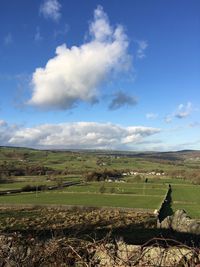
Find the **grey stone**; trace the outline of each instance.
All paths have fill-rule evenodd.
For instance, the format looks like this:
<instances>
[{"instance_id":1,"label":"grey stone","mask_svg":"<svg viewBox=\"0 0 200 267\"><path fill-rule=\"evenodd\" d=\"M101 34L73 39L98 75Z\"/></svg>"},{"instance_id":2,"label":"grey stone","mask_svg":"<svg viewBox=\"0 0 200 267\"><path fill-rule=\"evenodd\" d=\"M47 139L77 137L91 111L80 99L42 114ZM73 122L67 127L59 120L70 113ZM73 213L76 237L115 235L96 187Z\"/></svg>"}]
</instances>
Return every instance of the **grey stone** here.
<instances>
[{"instance_id":1,"label":"grey stone","mask_svg":"<svg viewBox=\"0 0 200 267\"><path fill-rule=\"evenodd\" d=\"M184 210L177 210L174 214L174 215L166 217L160 224L160 228L168 229L172 229L179 232L189 233L196 234L200 234L200 222L199 220L191 219Z\"/></svg>"}]
</instances>

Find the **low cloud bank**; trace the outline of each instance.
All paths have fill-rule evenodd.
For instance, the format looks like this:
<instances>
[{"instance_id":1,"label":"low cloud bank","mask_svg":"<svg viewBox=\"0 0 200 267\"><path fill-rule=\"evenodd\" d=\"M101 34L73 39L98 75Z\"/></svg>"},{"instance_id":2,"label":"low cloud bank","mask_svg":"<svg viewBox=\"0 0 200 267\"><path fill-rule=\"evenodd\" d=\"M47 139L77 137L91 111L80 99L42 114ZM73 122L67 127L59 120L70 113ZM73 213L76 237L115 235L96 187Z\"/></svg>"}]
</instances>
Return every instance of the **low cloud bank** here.
<instances>
[{"instance_id":1,"label":"low cloud bank","mask_svg":"<svg viewBox=\"0 0 200 267\"><path fill-rule=\"evenodd\" d=\"M128 149L148 137L160 132L160 129L150 127L138 126L123 127L119 125L108 123L86 122L74 122L72 123L50 124L45 124L29 128L6 124L0 125L0 144L2 145L25 146L37 148L41 148L74 149L110 149Z\"/></svg>"}]
</instances>

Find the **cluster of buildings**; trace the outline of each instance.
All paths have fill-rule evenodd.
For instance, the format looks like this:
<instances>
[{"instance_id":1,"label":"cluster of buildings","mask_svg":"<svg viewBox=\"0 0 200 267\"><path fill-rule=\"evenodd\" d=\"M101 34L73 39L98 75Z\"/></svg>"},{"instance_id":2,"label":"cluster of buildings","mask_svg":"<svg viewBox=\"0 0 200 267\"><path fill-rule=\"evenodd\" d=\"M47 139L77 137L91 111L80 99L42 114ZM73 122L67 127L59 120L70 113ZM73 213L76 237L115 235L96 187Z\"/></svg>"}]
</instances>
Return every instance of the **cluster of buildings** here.
<instances>
[{"instance_id":1,"label":"cluster of buildings","mask_svg":"<svg viewBox=\"0 0 200 267\"><path fill-rule=\"evenodd\" d=\"M129 172L125 172L121 175L125 176L134 175L134 176L138 175L142 175L151 176L151 175L156 176L163 176L166 174L163 172L156 172L154 171L145 173L141 172L137 172L131 171Z\"/></svg>"}]
</instances>

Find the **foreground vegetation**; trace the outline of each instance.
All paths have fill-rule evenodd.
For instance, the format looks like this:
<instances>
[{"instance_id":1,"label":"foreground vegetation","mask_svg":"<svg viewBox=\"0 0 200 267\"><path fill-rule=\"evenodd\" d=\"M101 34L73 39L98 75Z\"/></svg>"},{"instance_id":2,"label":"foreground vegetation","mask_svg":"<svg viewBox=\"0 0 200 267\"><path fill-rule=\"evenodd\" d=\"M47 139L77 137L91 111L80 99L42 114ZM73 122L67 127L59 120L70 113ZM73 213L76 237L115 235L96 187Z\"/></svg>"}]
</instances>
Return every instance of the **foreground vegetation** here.
<instances>
[{"instance_id":1,"label":"foreground vegetation","mask_svg":"<svg viewBox=\"0 0 200 267\"><path fill-rule=\"evenodd\" d=\"M3 266L28 266L32 267L37 266L92 266L96 266L100 267L107 266L112 267L144 266L188 266L195 267L200 261L200 255L198 247L198 239L192 239L181 235L176 236L177 240L173 240L171 231L166 232L156 228L157 223L156 218L153 214L146 212L135 212L132 210L127 210L87 208L72 208L68 209L58 208L12 208L2 208L0 216L0 229L7 234L0 234L0 264ZM186 244L180 240L187 240Z\"/></svg>"},{"instance_id":2,"label":"foreground vegetation","mask_svg":"<svg viewBox=\"0 0 200 267\"><path fill-rule=\"evenodd\" d=\"M70 231L74 233L77 231L88 231L95 230L95 226L99 229L104 229L111 230L127 226L139 228L156 228L156 219L154 215L150 212L142 212L130 210L108 209L90 208L86 208L70 207L72 208L54 207L50 208L44 207L33 207L27 208L11 207L1 207L0 222L0 230L15 231L23 229L35 231L36 230L44 231L47 230L66 230Z\"/></svg>"}]
</instances>

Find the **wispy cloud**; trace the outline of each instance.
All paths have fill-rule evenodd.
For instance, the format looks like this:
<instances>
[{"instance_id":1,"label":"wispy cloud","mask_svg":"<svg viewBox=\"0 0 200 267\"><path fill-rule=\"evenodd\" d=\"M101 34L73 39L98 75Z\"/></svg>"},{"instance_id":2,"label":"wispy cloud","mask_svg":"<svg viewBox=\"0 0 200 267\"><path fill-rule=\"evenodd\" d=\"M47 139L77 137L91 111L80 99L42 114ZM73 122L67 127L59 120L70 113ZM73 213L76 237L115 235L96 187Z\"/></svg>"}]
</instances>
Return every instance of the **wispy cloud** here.
<instances>
[{"instance_id":1,"label":"wispy cloud","mask_svg":"<svg viewBox=\"0 0 200 267\"><path fill-rule=\"evenodd\" d=\"M200 122L193 122L189 124L189 127L192 128L200 127Z\"/></svg>"},{"instance_id":2,"label":"wispy cloud","mask_svg":"<svg viewBox=\"0 0 200 267\"><path fill-rule=\"evenodd\" d=\"M54 33L54 38L65 36L69 31L70 27L68 24L65 24L64 27L59 27L59 29L55 30Z\"/></svg>"},{"instance_id":3,"label":"wispy cloud","mask_svg":"<svg viewBox=\"0 0 200 267\"><path fill-rule=\"evenodd\" d=\"M147 119L153 119L151 120L158 118L158 114L154 113L147 113L146 116Z\"/></svg>"},{"instance_id":4,"label":"wispy cloud","mask_svg":"<svg viewBox=\"0 0 200 267\"><path fill-rule=\"evenodd\" d=\"M166 117L165 115L164 121L167 123L171 123L173 118L173 116L171 115L167 115Z\"/></svg>"},{"instance_id":5,"label":"wispy cloud","mask_svg":"<svg viewBox=\"0 0 200 267\"><path fill-rule=\"evenodd\" d=\"M177 110L175 114L175 117L181 119L188 117L191 113L192 111L192 106L191 102L188 102L186 105L182 104L179 105Z\"/></svg>"},{"instance_id":6,"label":"wispy cloud","mask_svg":"<svg viewBox=\"0 0 200 267\"><path fill-rule=\"evenodd\" d=\"M109 109L111 110L115 110L120 108L124 106L135 106L137 103L137 99L133 96L127 94L121 91L119 91L115 93L111 102L109 105Z\"/></svg>"},{"instance_id":7,"label":"wispy cloud","mask_svg":"<svg viewBox=\"0 0 200 267\"><path fill-rule=\"evenodd\" d=\"M61 4L56 0L44 0L40 7L39 12L42 15L46 18L48 19L52 19L53 21L58 22L61 17Z\"/></svg>"},{"instance_id":8,"label":"wispy cloud","mask_svg":"<svg viewBox=\"0 0 200 267\"><path fill-rule=\"evenodd\" d=\"M9 45L13 43L13 37L11 33L8 33L4 38L4 45Z\"/></svg>"},{"instance_id":9,"label":"wispy cloud","mask_svg":"<svg viewBox=\"0 0 200 267\"><path fill-rule=\"evenodd\" d=\"M11 139L13 135L17 129L15 126L16 125L10 125L5 121L1 119L0 122L0 143L3 147L3 145L8 145L9 143L10 137Z\"/></svg>"},{"instance_id":10,"label":"wispy cloud","mask_svg":"<svg viewBox=\"0 0 200 267\"><path fill-rule=\"evenodd\" d=\"M148 46L148 45L147 41L137 41L138 47L136 54L137 58L142 59L145 57L146 57L145 52Z\"/></svg>"},{"instance_id":11,"label":"wispy cloud","mask_svg":"<svg viewBox=\"0 0 200 267\"><path fill-rule=\"evenodd\" d=\"M179 104L177 108L174 113L168 114L166 117L165 115L164 121L167 123L171 123L174 118L183 119L191 115L192 111L193 111L193 107L191 102L187 102L186 104Z\"/></svg>"},{"instance_id":12,"label":"wispy cloud","mask_svg":"<svg viewBox=\"0 0 200 267\"><path fill-rule=\"evenodd\" d=\"M0 127L4 127L7 126L7 122L3 120L0 119Z\"/></svg>"},{"instance_id":13,"label":"wispy cloud","mask_svg":"<svg viewBox=\"0 0 200 267\"><path fill-rule=\"evenodd\" d=\"M89 26L90 38L92 39L80 46L74 46L69 48L64 44L56 48L56 56L48 61L44 68L37 68L33 74L32 81L32 87L33 93L31 98L28 103L42 108L51 109L69 109L74 107L78 101L82 101L92 103L97 99L99 86L114 72L127 71L130 66L130 57L127 52L129 42L122 26L112 27L109 22L108 17L101 6L98 6L94 12L94 19Z\"/></svg>"},{"instance_id":14,"label":"wispy cloud","mask_svg":"<svg viewBox=\"0 0 200 267\"><path fill-rule=\"evenodd\" d=\"M37 27L36 30L34 37L34 41L37 42L39 42L43 40L43 38L40 31L40 27Z\"/></svg>"}]
</instances>

